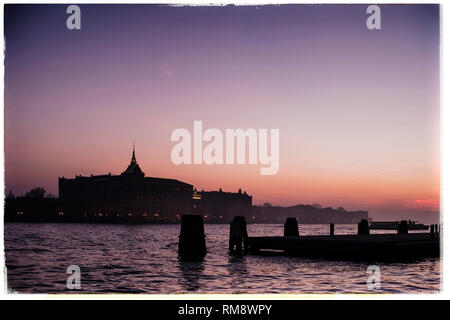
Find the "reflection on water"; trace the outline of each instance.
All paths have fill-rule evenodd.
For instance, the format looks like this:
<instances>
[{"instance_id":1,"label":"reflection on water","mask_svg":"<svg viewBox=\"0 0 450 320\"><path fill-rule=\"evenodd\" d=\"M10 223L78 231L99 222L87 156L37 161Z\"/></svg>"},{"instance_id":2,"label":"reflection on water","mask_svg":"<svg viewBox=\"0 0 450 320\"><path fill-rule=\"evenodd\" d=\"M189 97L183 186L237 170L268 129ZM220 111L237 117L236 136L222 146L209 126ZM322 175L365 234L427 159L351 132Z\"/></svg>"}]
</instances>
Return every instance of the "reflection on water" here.
<instances>
[{"instance_id":1,"label":"reflection on water","mask_svg":"<svg viewBox=\"0 0 450 320\"><path fill-rule=\"evenodd\" d=\"M139 226L96 224L42 224L6 223L5 228L5 246L8 286L11 291L26 292L72 292L66 288L66 270L69 265L78 265L81 270L81 292L116 293L331 293L335 292L354 293L404 293L435 292L440 289L440 259L428 259L412 263L378 263L381 270L381 290L375 291L367 289L367 263L341 262L278 256L266 257L257 256L229 257L228 252L229 225L205 225L207 254L202 260L180 260L177 253L178 245L179 225L143 225ZM274 235L283 235L283 225L248 225L249 236ZM300 225L300 234L328 234L329 225ZM336 225L335 234L356 234L356 225Z\"/></svg>"},{"instance_id":2,"label":"reflection on water","mask_svg":"<svg viewBox=\"0 0 450 320\"><path fill-rule=\"evenodd\" d=\"M181 272L182 276L183 277L179 277L180 283L185 289L186 291L190 292L194 292L200 289L202 284L201 281L204 276L204 272L203 259L189 260L183 259L179 259L179 264L178 266Z\"/></svg>"},{"instance_id":3,"label":"reflection on water","mask_svg":"<svg viewBox=\"0 0 450 320\"><path fill-rule=\"evenodd\" d=\"M229 273L230 276L240 278L244 278L246 277L248 272L247 270L247 266L245 257L239 256L233 256L229 258L229 262L226 267L228 269Z\"/></svg>"}]
</instances>

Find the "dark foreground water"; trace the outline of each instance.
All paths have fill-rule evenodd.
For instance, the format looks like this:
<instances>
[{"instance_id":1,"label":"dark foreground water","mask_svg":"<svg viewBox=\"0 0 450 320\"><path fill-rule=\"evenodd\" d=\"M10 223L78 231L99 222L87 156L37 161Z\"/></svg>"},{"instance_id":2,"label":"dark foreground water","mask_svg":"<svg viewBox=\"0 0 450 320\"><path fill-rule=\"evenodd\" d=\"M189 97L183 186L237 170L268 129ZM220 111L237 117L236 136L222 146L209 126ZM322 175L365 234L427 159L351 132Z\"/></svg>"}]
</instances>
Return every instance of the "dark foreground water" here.
<instances>
[{"instance_id":1,"label":"dark foreground water","mask_svg":"<svg viewBox=\"0 0 450 320\"><path fill-rule=\"evenodd\" d=\"M249 256L234 258L227 255L229 225L205 225L205 229L208 253L203 261L191 262L179 261L177 253L180 225L138 225L78 224L45 224L5 223L5 246L8 286L11 292L34 293L76 293L80 292L99 293L285 293L429 293L439 292L440 288L440 259L429 259L412 263L377 263L381 271L381 289L376 290L367 288L367 268L371 263L335 262L288 257L271 257ZM249 236L266 235L283 235L283 225L248 225ZM81 290L67 290L66 283L69 276L66 272L69 265L78 265L81 270ZM300 225L300 234L326 234L330 231L328 225ZM336 234L356 233L356 225L336 225Z\"/></svg>"}]
</instances>

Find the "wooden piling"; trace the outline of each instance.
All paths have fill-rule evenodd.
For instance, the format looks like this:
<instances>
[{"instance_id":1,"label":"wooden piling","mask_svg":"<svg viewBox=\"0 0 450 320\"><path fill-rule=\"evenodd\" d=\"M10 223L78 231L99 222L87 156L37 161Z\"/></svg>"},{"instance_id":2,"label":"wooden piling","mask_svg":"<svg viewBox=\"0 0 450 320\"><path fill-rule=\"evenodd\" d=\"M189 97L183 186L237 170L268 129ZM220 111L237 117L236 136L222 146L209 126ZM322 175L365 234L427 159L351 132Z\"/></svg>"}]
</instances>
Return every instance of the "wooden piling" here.
<instances>
[{"instance_id":1,"label":"wooden piling","mask_svg":"<svg viewBox=\"0 0 450 320\"><path fill-rule=\"evenodd\" d=\"M330 235L332 235L333 237L334 233L334 223L330 223Z\"/></svg>"},{"instance_id":2,"label":"wooden piling","mask_svg":"<svg viewBox=\"0 0 450 320\"><path fill-rule=\"evenodd\" d=\"M364 219L362 219L361 222L358 223L358 235L368 235L370 234L368 220Z\"/></svg>"},{"instance_id":3,"label":"wooden piling","mask_svg":"<svg viewBox=\"0 0 450 320\"><path fill-rule=\"evenodd\" d=\"M408 222L406 220L402 220L398 225L397 229L397 233L400 234L407 234L408 232Z\"/></svg>"},{"instance_id":4,"label":"wooden piling","mask_svg":"<svg viewBox=\"0 0 450 320\"><path fill-rule=\"evenodd\" d=\"M430 233L433 235L435 232L435 226L436 225L432 224L430 226Z\"/></svg>"},{"instance_id":5,"label":"wooden piling","mask_svg":"<svg viewBox=\"0 0 450 320\"><path fill-rule=\"evenodd\" d=\"M179 238L179 247L178 251L180 256L188 258L193 257L203 257L206 253L206 247L204 229L204 225L203 220L201 215L183 215L181 223L181 228Z\"/></svg>"},{"instance_id":6,"label":"wooden piling","mask_svg":"<svg viewBox=\"0 0 450 320\"><path fill-rule=\"evenodd\" d=\"M299 236L298 225L296 218L287 218L287 219L284 225L284 236Z\"/></svg>"},{"instance_id":7,"label":"wooden piling","mask_svg":"<svg viewBox=\"0 0 450 320\"><path fill-rule=\"evenodd\" d=\"M230 255L238 255L247 254L248 250L248 237L245 217L241 216L236 216L230 224L229 251Z\"/></svg>"}]
</instances>

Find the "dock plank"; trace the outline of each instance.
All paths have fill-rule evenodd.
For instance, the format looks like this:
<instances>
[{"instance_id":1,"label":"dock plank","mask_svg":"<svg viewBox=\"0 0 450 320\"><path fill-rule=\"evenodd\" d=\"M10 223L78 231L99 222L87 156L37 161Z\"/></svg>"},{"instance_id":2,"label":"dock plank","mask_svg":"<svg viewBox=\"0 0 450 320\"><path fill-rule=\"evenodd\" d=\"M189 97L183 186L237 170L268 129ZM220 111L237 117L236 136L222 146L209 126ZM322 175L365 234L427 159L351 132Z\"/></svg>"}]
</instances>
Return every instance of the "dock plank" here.
<instances>
[{"instance_id":1,"label":"dock plank","mask_svg":"<svg viewBox=\"0 0 450 320\"><path fill-rule=\"evenodd\" d=\"M416 233L412 234L385 234L363 235L306 236L294 237L248 237L249 252L252 254L258 254L262 251L271 250L281 251L288 255L323 258L337 260L395 260L416 259L430 257L439 257L440 251L440 239L439 234L421 233Z\"/></svg>"}]
</instances>

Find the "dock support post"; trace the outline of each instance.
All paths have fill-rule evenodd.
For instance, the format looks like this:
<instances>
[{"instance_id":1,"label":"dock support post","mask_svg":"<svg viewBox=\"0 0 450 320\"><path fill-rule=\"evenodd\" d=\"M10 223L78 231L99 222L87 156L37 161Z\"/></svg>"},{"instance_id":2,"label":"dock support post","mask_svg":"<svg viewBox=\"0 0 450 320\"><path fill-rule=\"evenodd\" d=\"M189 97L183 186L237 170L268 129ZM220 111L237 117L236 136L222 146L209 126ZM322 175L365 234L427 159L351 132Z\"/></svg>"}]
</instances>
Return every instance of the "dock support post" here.
<instances>
[{"instance_id":1,"label":"dock support post","mask_svg":"<svg viewBox=\"0 0 450 320\"><path fill-rule=\"evenodd\" d=\"M433 235L435 232L435 226L436 225L432 224L430 226L430 233Z\"/></svg>"},{"instance_id":2,"label":"dock support post","mask_svg":"<svg viewBox=\"0 0 450 320\"><path fill-rule=\"evenodd\" d=\"M407 234L408 232L408 222L406 220L402 220L398 225L397 230L398 234Z\"/></svg>"},{"instance_id":3,"label":"dock support post","mask_svg":"<svg viewBox=\"0 0 450 320\"><path fill-rule=\"evenodd\" d=\"M330 223L330 235L333 236L334 234L334 223Z\"/></svg>"},{"instance_id":4,"label":"dock support post","mask_svg":"<svg viewBox=\"0 0 450 320\"><path fill-rule=\"evenodd\" d=\"M284 225L284 236L299 236L298 225L296 218L287 218L287 219Z\"/></svg>"},{"instance_id":5,"label":"dock support post","mask_svg":"<svg viewBox=\"0 0 450 320\"><path fill-rule=\"evenodd\" d=\"M230 224L229 251L230 255L240 255L248 253L248 236L245 217L241 216L235 216L233 220Z\"/></svg>"},{"instance_id":6,"label":"dock support post","mask_svg":"<svg viewBox=\"0 0 450 320\"><path fill-rule=\"evenodd\" d=\"M361 222L358 223L358 235L368 235L370 234L368 220L364 219L362 219Z\"/></svg>"},{"instance_id":7,"label":"dock support post","mask_svg":"<svg viewBox=\"0 0 450 320\"><path fill-rule=\"evenodd\" d=\"M181 257L191 258L199 258L205 256L206 252L206 247L204 229L204 225L203 220L201 215L183 215L182 217L180 234L179 237L179 247L178 252Z\"/></svg>"}]
</instances>

